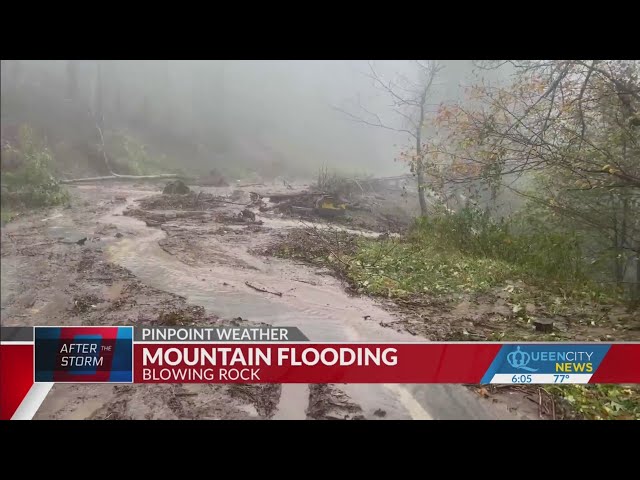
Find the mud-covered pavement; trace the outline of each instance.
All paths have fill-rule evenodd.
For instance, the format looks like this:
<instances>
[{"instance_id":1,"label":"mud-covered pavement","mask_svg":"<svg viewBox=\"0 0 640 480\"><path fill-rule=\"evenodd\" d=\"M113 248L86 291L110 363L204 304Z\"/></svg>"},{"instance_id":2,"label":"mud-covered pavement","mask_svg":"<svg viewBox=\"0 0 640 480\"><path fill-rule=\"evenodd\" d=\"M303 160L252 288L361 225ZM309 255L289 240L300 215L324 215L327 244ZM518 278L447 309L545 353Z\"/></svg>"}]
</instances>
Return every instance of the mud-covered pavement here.
<instances>
[{"instance_id":1,"label":"mud-covered pavement","mask_svg":"<svg viewBox=\"0 0 640 480\"><path fill-rule=\"evenodd\" d=\"M154 186L104 185L73 187L71 208L59 208L24 216L2 228L2 325L216 325L265 323L276 326L297 326L313 341L419 341L425 339L384 325L399 320L368 297L349 296L339 281L321 269L256 254L283 231L301 226L298 220L251 208L250 189L206 188L194 204L173 204L159 198L160 188ZM55 385L35 417L39 419L381 419L442 419L537 418L537 408L513 393L511 398L498 396L489 401L460 386L432 385L69 385ZM253 214L241 213L248 205Z\"/></svg>"}]
</instances>

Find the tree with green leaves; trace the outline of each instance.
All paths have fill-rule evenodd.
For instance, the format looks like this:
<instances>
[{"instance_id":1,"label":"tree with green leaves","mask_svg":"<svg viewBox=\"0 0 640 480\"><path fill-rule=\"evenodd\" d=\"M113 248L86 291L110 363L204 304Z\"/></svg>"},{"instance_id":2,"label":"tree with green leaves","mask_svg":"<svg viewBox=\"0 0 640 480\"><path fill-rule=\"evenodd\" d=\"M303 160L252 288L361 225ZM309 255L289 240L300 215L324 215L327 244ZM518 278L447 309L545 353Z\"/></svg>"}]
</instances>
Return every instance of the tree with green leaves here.
<instances>
[{"instance_id":1,"label":"tree with green leaves","mask_svg":"<svg viewBox=\"0 0 640 480\"><path fill-rule=\"evenodd\" d=\"M509 61L515 72L511 83L506 88L483 84L471 87L467 100L454 105L443 105L436 118L438 134L430 146L431 172L451 183L481 182L494 188L506 189L524 197L546 214L547 221L562 227L571 226L583 232L594 262L613 259L615 281L622 284L627 277L632 286L629 290L636 300L640 299L640 169L640 61L607 61L555 60L551 61ZM481 68L496 68L496 63L484 62Z\"/></svg>"}]
</instances>

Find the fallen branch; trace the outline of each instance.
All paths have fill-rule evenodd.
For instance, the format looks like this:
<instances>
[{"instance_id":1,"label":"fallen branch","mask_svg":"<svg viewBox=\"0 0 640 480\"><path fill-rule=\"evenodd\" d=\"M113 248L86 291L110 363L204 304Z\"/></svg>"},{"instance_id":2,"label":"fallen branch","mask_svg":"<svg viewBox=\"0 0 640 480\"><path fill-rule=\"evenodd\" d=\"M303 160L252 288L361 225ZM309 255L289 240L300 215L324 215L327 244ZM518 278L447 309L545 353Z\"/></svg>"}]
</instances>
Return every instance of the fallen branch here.
<instances>
[{"instance_id":1,"label":"fallen branch","mask_svg":"<svg viewBox=\"0 0 640 480\"><path fill-rule=\"evenodd\" d=\"M216 203L214 202L216 202L228 204L239 205L247 207L252 205L252 203L247 204L243 203L236 202L219 199L213 199L209 201Z\"/></svg>"},{"instance_id":2,"label":"fallen branch","mask_svg":"<svg viewBox=\"0 0 640 480\"><path fill-rule=\"evenodd\" d=\"M357 179L353 179L353 180L360 189L363 194L365 193L365 192L359 181Z\"/></svg>"},{"instance_id":3,"label":"fallen branch","mask_svg":"<svg viewBox=\"0 0 640 480\"><path fill-rule=\"evenodd\" d=\"M134 181L143 180L156 180L180 178L187 180L185 177L177 174L168 174L146 175L139 176L133 175L123 175L117 174L113 171L107 155L103 132L98 123L95 124L96 128L100 136L100 148L106 167L109 172L108 176L81 178L77 179L61 180L60 184L69 184L89 182L94 182L120 180Z\"/></svg>"},{"instance_id":4,"label":"fallen branch","mask_svg":"<svg viewBox=\"0 0 640 480\"><path fill-rule=\"evenodd\" d=\"M114 175L95 177L89 177L76 179L60 180L61 184L85 183L107 181L128 181L151 180L158 180L184 178L183 176L176 174L169 174L147 175L138 176L134 175L126 175L112 174Z\"/></svg>"},{"instance_id":5,"label":"fallen branch","mask_svg":"<svg viewBox=\"0 0 640 480\"><path fill-rule=\"evenodd\" d=\"M245 284L249 287L255 290L260 292L267 293L275 295L282 297L283 294L281 292L277 292L269 291L268 290L257 287L251 284L247 281L245 281Z\"/></svg>"},{"instance_id":6,"label":"fallen branch","mask_svg":"<svg viewBox=\"0 0 640 480\"><path fill-rule=\"evenodd\" d=\"M294 279L294 281L295 281L308 284L315 286L317 286L317 284L312 282L298 279Z\"/></svg>"},{"instance_id":7,"label":"fallen branch","mask_svg":"<svg viewBox=\"0 0 640 480\"><path fill-rule=\"evenodd\" d=\"M25 245L21 247L22 249L39 246L50 245L51 245L58 242L52 241L46 241L44 242L38 242L33 244Z\"/></svg>"}]
</instances>

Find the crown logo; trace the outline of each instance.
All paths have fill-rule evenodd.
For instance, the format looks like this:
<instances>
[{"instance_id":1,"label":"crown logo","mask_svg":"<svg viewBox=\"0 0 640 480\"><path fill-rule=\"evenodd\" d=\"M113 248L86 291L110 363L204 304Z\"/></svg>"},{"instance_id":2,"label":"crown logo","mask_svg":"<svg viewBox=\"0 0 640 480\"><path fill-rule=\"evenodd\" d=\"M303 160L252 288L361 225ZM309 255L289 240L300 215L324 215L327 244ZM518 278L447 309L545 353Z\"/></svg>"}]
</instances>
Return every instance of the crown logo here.
<instances>
[{"instance_id":1,"label":"crown logo","mask_svg":"<svg viewBox=\"0 0 640 480\"><path fill-rule=\"evenodd\" d=\"M507 360L510 366L514 368L531 372L535 372L539 369L533 369L527 366L531 360L531 357L529 353L521 351L521 347L519 345L516 350L517 351L512 352L507 355Z\"/></svg>"}]
</instances>

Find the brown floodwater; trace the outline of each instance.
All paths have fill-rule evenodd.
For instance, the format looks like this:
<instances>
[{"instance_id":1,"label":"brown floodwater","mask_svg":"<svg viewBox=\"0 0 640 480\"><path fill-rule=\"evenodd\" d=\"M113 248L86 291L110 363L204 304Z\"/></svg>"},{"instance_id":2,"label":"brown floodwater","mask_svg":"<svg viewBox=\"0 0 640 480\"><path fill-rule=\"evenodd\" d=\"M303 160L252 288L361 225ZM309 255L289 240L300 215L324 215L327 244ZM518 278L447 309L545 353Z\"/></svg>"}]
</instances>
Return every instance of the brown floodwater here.
<instances>
[{"instance_id":1,"label":"brown floodwater","mask_svg":"<svg viewBox=\"0 0 640 480\"><path fill-rule=\"evenodd\" d=\"M318 275L314 269L282 259L256 257L248 251L261 241L260 235L269 235L271 229L283 230L302 226L298 220L263 217L263 233L255 233L247 243L226 242L218 235L210 235L206 240L212 244L212 251L223 253L222 258L234 258L252 268L241 268L220 264L189 265L163 250L157 243L167 235L163 230L147 227L143 221L122 214L125 208L133 204L135 195L98 221L116 225L126 235L109 246L108 255L112 261L128 269L142 281L150 286L186 297L188 302L205 307L208 312L224 318L242 317L247 320L278 326L298 327L313 342L417 342L425 339L379 325L391 322L395 319L368 297L355 297L347 294L338 280L328 275ZM337 385L362 407L365 418L377 419L373 412L380 409L386 412L385 419L482 418L493 418L493 414L463 387L442 385L355 385ZM304 418L308 402L308 388L304 385L284 385L275 419L291 419ZM271 290L281 292L282 296L259 292L248 287L245 282L262 285Z\"/></svg>"}]
</instances>

